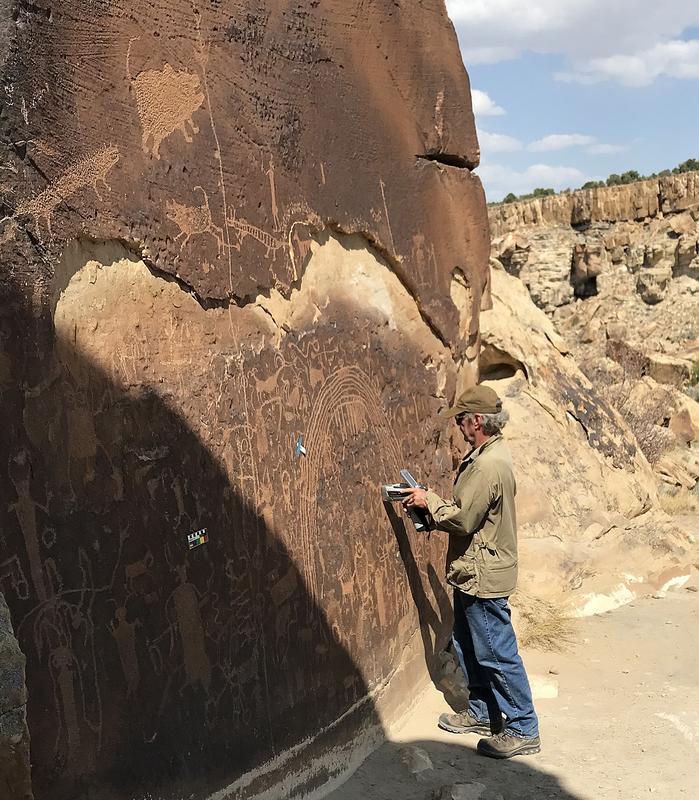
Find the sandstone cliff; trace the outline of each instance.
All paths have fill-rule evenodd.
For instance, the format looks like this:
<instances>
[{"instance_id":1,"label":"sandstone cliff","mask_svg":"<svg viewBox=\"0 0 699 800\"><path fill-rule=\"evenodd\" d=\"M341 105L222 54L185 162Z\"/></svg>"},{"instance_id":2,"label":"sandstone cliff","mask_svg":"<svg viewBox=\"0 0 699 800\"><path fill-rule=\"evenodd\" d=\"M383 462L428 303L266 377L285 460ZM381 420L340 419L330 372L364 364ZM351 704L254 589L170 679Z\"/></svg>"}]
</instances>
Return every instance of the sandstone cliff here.
<instances>
[{"instance_id":1,"label":"sandstone cliff","mask_svg":"<svg viewBox=\"0 0 699 800\"><path fill-rule=\"evenodd\" d=\"M699 202L699 173L689 172L625 185L582 190L507 204L496 204L489 207L489 217L493 236L497 237L529 226L560 225L575 226L606 222L639 221L694 209Z\"/></svg>"},{"instance_id":2,"label":"sandstone cliff","mask_svg":"<svg viewBox=\"0 0 699 800\"><path fill-rule=\"evenodd\" d=\"M0 579L27 662L28 710L36 798L278 797L318 792L357 764L410 702L450 625L441 576L445 542L420 538L400 520L387 517L377 487L407 465L431 483L445 481L451 469L450 439L435 414L453 395L458 367L474 364L478 351L478 313L487 285L489 238L483 189L471 170L479 160L467 78L442 0L409 4L348 2L138 3L81 4L39 1L2 10L3 178L0 386L3 414L0 493L2 548ZM209 541L189 550L189 536L205 529Z\"/></svg>"},{"instance_id":3,"label":"sandstone cliff","mask_svg":"<svg viewBox=\"0 0 699 800\"><path fill-rule=\"evenodd\" d=\"M489 217L494 241L494 253L511 273L519 276L529 288L535 302L547 311L569 304L576 298L583 298L597 294L599 277L622 270L633 275L635 289L646 304L660 303L674 278L699 278L699 173L686 173L627 185L579 191L521 202L490 206Z\"/></svg>"},{"instance_id":4,"label":"sandstone cliff","mask_svg":"<svg viewBox=\"0 0 699 800\"><path fill-rule=\"evenodd\" d=\"M588 190L523 202L493 206L489 209L495 262L523 281L535 303L549 314L577 361L603 397L620 411L634 430L637 440L670 490L696 491L699 479L699 427L694 420L699 416L699 407L689 395L697 393L690 385L695 364L699 359L699 173L688 173L623 186Z\"/></svg>"}]
</instances>

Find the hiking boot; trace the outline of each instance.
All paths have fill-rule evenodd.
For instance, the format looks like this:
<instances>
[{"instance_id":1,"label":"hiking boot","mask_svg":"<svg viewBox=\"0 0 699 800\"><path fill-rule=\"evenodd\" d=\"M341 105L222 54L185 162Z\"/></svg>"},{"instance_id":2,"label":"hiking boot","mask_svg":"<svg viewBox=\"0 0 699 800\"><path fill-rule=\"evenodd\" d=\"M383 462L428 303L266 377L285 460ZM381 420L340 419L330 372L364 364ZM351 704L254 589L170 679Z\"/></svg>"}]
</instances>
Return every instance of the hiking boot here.
<instances>
[{"instance_id":1,"label":"hiking boot","mask_svg":"<svg viewBox=\"0 0 699 800\"><path fill-rule=\"evenodd\" d=\"M467 711L464 712L452 714L444 713L439 716L438 726L442 729L452 733L476 733L481 735L488 736L497 731L492 731L490 721L481 722L473 716ZM502 724L499 727L501 730Z\"/></svg>"},{"instance_id":2,"label":"hiking boot","mask_svg":"<svg viewBox=\"0 0 699 800\"><path fill-rule=\"evenodd\" d=\"M539 753L541 749L540 736L526 738L515 736L507 732L502 732L487 739L481 739L478 743L477 748L479 752L489 757L501 759L506 759L518 755L526 755Z\"/></svg>"}]
</instances>

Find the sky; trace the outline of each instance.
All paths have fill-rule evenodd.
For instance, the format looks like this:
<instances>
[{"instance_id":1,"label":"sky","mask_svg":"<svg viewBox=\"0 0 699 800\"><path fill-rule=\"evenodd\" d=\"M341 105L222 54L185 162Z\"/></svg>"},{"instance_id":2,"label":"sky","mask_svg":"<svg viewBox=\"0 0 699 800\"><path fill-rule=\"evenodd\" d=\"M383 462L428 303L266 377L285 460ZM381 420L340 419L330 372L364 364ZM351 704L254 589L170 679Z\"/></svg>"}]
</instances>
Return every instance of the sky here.
<instances>
[{"instance_id":1,"label":"sky","mask_svg":"<svg viewBox=\"0 0 699 800\"><path fill-rule=\"evenodd\" d=\"M458 34L464 62L470 76L481 151L481 165L477 170L483 181L489 201L498 201L508 193L523 194L537 187L564 189L633 169L646 174L670 168L689 158L699 158L699 0L536 0L447 0L447 7Z\"/></svg>"}]
</instances>

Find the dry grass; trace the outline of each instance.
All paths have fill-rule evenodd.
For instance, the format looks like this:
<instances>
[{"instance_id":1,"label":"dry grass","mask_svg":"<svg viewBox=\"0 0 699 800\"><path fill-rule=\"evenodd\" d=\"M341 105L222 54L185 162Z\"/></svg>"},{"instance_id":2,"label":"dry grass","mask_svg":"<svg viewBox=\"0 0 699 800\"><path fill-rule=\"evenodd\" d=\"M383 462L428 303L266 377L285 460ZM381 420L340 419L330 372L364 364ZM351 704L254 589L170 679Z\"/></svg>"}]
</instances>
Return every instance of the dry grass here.
<instances>
[{"instance_id":1,"label":"dry grass","mask_svg":"<svg viewBox=\"0 0 699 800\"><path fill-rule=\"evenodd\" d=\"M692 495L685 489L674 494L664 493L660 495L659 500L660 508L666 513L670 515L679 515L699 512L699 498Z\"/></svg>"},{"instance_id":2,"label":"dry grass","mask_svg":"<svg viewBox=\"0 0 699 800\"><path fill-rule=\"evenodd\" d=\"M511 599L511 605L515 611L518 640L521 645L549 652L561 652L569 649L576 639L576 620L569 615L566 602L562 599L557 602L544 600L523 592L517 592Z\"/></svg>"}]
</instances>

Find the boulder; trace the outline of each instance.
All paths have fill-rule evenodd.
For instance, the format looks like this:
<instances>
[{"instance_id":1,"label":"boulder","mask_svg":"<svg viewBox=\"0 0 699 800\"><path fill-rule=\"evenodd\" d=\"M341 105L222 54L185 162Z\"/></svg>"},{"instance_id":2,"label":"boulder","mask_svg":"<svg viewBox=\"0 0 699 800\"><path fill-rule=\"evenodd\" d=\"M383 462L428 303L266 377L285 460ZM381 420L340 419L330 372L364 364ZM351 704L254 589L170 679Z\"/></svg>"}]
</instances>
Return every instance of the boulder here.
<instances>
[{"instance_id":1,"label":"boulder","mask_svg":"<svg viewBox=\"0 0 699 800\"><path fill-rule=\"evenodd\" d=\"M25 682L25 658L15 637L9 611L3 595L0 592L0 786L3 798L10 800L33 800L31 777L30 750L30 740L26 717L27 692Z\"/></svg>"},{"instance_id":2,"label":"boulder","mask_svg":"<svg viewBox=\"0 0 699 800\"><path fill-rule=\"evenodd\" d=\"M692 362L685 358L658 353L654 353L649 356L648 363L647 374L658 383L671 385L679 387L686 383L691 376Z\"/></svg>"},{"instance_id":3,"label":"boulder","mask_svg":"<svg viewBox=\"0 0 699 800\"><path fill-rule=\"evenodd\" d=\"M663 300L673 273L672 266L666 262L662 262L660 266L656 267L645 267L637 273L636 289L645 303L652 305L659 303Z\"/></svg>"},{"instance_id":4,"label":"boulder","mask_svg":"<svg viewBox=\"0 0 699 800\"><path fill-rule=\"evenodd\" d=\"M606 247L601 239L588 238L585 242L576 244L573 251L573 256L571 278L577 297L595 296L597 292L597 279L607 267L609 259Z\"/></svg>"}]
</instances>

